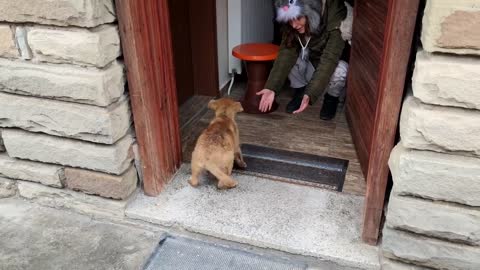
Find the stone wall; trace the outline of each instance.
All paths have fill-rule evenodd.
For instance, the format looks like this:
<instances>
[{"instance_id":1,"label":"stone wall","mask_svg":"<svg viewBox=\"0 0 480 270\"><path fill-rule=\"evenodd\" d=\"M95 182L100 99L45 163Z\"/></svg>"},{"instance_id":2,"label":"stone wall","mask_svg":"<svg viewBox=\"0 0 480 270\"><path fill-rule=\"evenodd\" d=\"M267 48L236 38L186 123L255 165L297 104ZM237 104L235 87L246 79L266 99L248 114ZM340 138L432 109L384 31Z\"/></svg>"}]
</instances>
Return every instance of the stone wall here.
<instances>
[{"instance_id":1,"label":"stone wall","mask_svg":"<svg viewBox=\"0 0 480 270\"><path fill-rule=\"evenodd\" d=\"M384 269L480 269L480 31L480 4L477 0L447 1L427 0L421 37L423 46L417 55L412 85L413 92L405 100L402 111L400 124L401 142L393 151L389 162L394 184L388 207L382 245Z\"/></svg>"},{"instance_id":2,"label":"stone wall","mask_svg":"<svg viewBox=\"0 0 480 270\"><path fill-rule=\"evenodd\" d=\"M0 197L10 196L17 191L21 196L56 206L74 206L96 203L100 204L99 208L114 209L128 199L137 187L137 172L133 164L134 155L132 148L134 138L129 100L125 87L124 66L120 59L121 50L113 0L0 0L0 82ZM97 195L121 201L115 203L85 194Z\"/></svg>"}]
</instances>

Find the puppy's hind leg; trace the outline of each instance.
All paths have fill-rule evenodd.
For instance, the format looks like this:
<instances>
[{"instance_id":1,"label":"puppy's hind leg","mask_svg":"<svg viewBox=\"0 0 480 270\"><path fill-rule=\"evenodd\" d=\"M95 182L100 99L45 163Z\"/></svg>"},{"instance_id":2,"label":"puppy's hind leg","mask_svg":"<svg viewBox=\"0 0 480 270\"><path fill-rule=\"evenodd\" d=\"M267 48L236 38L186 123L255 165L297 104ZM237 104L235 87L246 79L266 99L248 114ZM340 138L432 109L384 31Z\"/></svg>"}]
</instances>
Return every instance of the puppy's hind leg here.
<instances>
[{"instance_id":1,"label":"puppy's hind leg","mask_svg":"<svg viewBox=\"0 0 480 270\"><path fill-rule=\"evenodd\" d=\"M199 185L199 179L198 179L202 171L201 165L200 167L196 162L192 162L191 171L192 169L192 175L190 180L188 181L191 186L196 187Z\"/></svg>"},{"instance_id":2,"label":"puppy's hind leg","mask_svg":"<svg viewBox=\"0 0 480 270\"><path fill-rule=\"evenodd\" d=\"M236 187L239 183L229 176L226 172L222 171L219 167L215 166L208 166L206 169L215 176L218 180L218 186L216 186L220 189L227 189Z\"/></svg>"},{"instance_id":3,"label":"puppy's hind leg","mask_svg":"<svg viewBox=\"0 0 480 270\"><path fill-rule=\"evenodd\" d=\"M247 165L243 159L243 156L239 147L238 146L237 150L234 155L235 155L235 159L234 160L237 166L242 169L246 169Z\"/></svg>"}]
</instances>

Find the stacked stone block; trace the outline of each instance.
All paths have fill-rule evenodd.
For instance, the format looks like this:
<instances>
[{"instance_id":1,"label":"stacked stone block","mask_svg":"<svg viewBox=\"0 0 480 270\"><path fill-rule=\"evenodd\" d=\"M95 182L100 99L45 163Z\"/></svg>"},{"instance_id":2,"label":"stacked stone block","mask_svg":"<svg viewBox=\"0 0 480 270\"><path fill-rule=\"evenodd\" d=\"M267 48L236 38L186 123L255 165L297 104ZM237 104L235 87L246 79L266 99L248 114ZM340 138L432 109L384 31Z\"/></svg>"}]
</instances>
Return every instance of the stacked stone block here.
<instances>
[{"instance_id":1,"label":"stacked stone block","mask_svg":"<svg viewBox=\"0 0 480 270\"><path fill-rule=\"evenodd\" d=\"M389 203L383 237L382 249L384 269L480 269L480 31L480 4L474 0L452 1L440 1L428 0L423 21L422 38L423 49L418 51L412 83L412 92L404 102L400 123L401 142L395 148L391 155L389 163L394 183Z\"/></svg>"},{"instance_id":2,"label":"stacked stone block","mask_svg":"<svg viewBox=\"0 0 480 270\"><path fill-rule=\"evenodd\" d=\"M124 65L119 58L121 54L120 40L117 26L113 0L0 0L0 79L0 194L14 194L17 187L20 195L24 197L50 203L56 206L60 205L96 202L102 198L90 198L90 194L126 201L137 187L137 172L134 165L132 121L129 99L125 89ZM119 204L112 204L112 209L117 209ZM103 200L102 204L110 205Z\"/></svg>"}]
</instances>

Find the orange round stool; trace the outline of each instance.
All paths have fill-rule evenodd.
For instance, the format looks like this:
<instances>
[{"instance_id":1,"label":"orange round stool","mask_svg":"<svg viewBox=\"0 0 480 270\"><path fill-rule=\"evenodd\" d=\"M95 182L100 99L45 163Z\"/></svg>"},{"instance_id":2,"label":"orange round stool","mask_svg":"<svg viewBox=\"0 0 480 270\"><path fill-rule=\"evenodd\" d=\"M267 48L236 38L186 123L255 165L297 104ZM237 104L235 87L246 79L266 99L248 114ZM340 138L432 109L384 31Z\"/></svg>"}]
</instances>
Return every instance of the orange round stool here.
<instances>
[{"instance_id":1,"label":"orange round stool","mask_svg":"<svg viewBox=\"0 0 480 270\"><path fill-rule=\"evenodd\" d=\"M245 113L269 113L275 111L278 107L278 103L274 102L270 111L264 112L259 111L259 106L261 97L255 94L263 89L268 78L270 70L272 65L272 61L276 59L279 50L279 46L267 43L250 43L248 44L244 44L234 47L232 51L232 55L246 62L247 76L248 80L246 92L242 101L241 102Z\"/></svg>"}]
</instances>

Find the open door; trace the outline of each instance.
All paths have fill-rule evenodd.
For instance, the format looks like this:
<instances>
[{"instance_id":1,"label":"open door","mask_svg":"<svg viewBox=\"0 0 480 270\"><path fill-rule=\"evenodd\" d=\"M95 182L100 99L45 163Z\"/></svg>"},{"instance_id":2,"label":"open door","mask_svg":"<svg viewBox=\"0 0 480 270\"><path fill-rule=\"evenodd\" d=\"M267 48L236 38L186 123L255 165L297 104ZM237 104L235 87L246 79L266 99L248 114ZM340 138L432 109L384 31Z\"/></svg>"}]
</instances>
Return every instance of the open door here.
<instances>
[{"instance_id":1,"label":"open door","mask_svg":"<svg viewBox=\"0 0 480 270\"><path fill-rule=\"evenodd\" d=\"M405 83L419 3L419 0L356 0L354 8L354 22L347 95L346 113L351 128L354 141L367 183L365 204L363 232L362 237L364 241L370 244L377 243L384 205L385 195L389 172L388 163L389 156L394 144Z\"/></svg>"},{"instance_id":2,"label":"open door","mask_svg":"<svg viewBox=\"0 0 480 270\"><path fill-rule=\"evenodd\" d=\"M189 0L168 0L169 7L171 34L172 32L173 57L175 72L175 77L178 101L178 105L182 105L188 99L195 95L195 91L193 77L193 66L191 45L190 32L189 5Z\"/></svg>"},{"instance_id":3,"label":"open door","mask_svg":"<svg viewBox=\"0 0 480 270\"><path fill-rule=\"evenodd\" d=\"M216 0L206 0L202 1L194 0L168 0L170 27L173 48L176 88L177 88L178 104L181 105L194 95L217 96L219 90L218 67L216 24Z\"/></svg>"}]
</instances>

